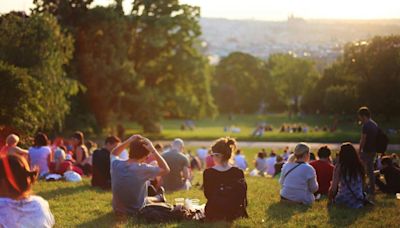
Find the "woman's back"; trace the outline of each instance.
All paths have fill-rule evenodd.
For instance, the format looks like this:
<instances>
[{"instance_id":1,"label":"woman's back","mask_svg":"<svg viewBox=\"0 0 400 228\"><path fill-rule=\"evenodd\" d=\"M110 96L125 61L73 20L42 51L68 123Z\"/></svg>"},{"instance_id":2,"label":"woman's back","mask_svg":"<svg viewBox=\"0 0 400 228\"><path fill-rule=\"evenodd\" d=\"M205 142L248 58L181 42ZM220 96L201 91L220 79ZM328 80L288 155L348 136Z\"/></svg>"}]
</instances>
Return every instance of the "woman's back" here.
<instances>
[{"instance_id":1,"label":"woman's back","mask_svg":"<svg viewBox=\"0 0 400 228\"><path fill-rule=\"evenodd\" d=\"M340 177L340 180L337 194L335 198L335 202L340 204L344 204L352 208L359 208L363 207L363 197L364 199L363 190L363 183L362 178L361 176L357 176L357 178L348 178Z\"/></svg>"},{"instance_id":2,"label":"woman's back","mask_svg":"<svg viewBox=\"0 0 400 228\"><path fill-rule=\"evenodd\" d=\"M39 168L40 176L49 172L48 163L48 158L51 153L51 151L49 147L47 146L41 146L39 147L33 147L29 148L30 166L33 167L38 166Z\"/></svg>"},{"instance_id":3,"label":"woman's back","mask_svg":"<svg viewBox=\"0 0 400 228\"><path fill-rule=\"evenodd\" d=\"M204 172L204 193L207 199L206 210L206 218L209 220L232 220L243 216L247 216L246 208L247 204L247 186L244 177L243 171L235 167L233 167L225 171L219 171L213 168L206 169Z\"/></svg>"},{"instance_id":4,"label":"woman's back","mask_svg":"<svg viewBox=\"0 0 400 228\"><path fill-rule=\"evenodd\" d=\"M265 158L257 158L256 161L256 169L261 172L266 172L267 170L267 159Z\"/></svg>"},{"instance_id":5,"label":"woman's back","mask_svg":"<svg viewBox=\"0 0 400 228\"><path fill-rule=\"evenodd\" d=\"M27 198L22 200L15 200L8 198L0 198L0 227L8 228L9 227L14 227L17 225L21 227L30 227L34 228L39 227L52 227L55 223L53 215L50 211L48 202L42 198L38 196L31 196Z\"/></svg>"},{"instance_id":6,"label":"woman's back","mask_svg":"<svg viewBox=\"0 0 400 228\"><path fill-rule=\"evenodd\" d=\"M315 171L312 166L307 163L286 163L282 168L280 180L282 187L280 192L281 196L289 200L306 204L311 204L315 199L313 194L318 188L318 184L316 180L316 175Z\"/></svg>"}]
</instances>

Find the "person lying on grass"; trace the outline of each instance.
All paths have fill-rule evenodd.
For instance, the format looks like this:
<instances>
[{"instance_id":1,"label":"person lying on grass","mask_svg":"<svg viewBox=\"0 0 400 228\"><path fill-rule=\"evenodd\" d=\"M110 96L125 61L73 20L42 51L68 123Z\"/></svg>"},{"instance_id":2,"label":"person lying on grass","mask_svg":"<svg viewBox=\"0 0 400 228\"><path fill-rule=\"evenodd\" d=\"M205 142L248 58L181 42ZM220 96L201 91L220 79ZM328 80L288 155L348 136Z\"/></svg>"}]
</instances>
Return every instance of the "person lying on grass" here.
<instances>
[{"instance_id":1,"label":"person lying on grass","mask_svg":"<svg viewBox=\"0 0 400 228\"><path fill-rule=\"evenodd\" d=\"M170 169L165 161L154 147L150 140L139 135L134 135L113 149L111 153L111 174L112 196L112 206L115 213L119 215L135 215L147 204L165 201L163 194L148 196L148 185L149 181L157 176L163 176L169 173ZM154 166L144 163L147 157L151 152L158 164L158 166ZM126 161L119 160L118 156L122 153L121 152L129 146L129 159Z\"/></svg>"},{"instance_id":2,"label":"person lying on grass","mask_svg":"<svg viewBox=\"0 0 400 228\"><path fill-rule=\"evenodd\" d=\"M247 204L247 185L245 181L244 174L242 170L229 164L232 154L236 151L237 145L234 139L228 137L218 139L212 147L212 155L215 165L211 168L206 169L203 174L204 193L207 200L205 211L205 216L207 221L225 220L230 221L242 217L249 217L246 210Z\"/></svg>"},{"instance_id":3,"label":"person lying on grass","mask_svg":"<svg viewBox=\"0 0 400 228\"><path fill-rule=\"evenodd\" d=\"M26 159L18 155L14 154L15 155L4 155L0 157L0 227L52 227L55 223L54 218L50 210L48 202L41 197L32 195L31 189L39 174L39 170L31 170Z\"/></svg>"},{"instance_id":4,"label":"person lying on grass","mask_svg":"<svg viewBox=\"0 0 400 228\"><path fill-rule=\"evenodd\" d=\"M309 205L315 201L314 193L318 190L318 185L316 177L316 173L313 167L308 164L310 156L310 147L304 143L300 143L295 147L294 154L290 156L287 163L283 165L279 182L282 187L280 193L282 201L300 203Z\"/></svg>"}]
</instances>

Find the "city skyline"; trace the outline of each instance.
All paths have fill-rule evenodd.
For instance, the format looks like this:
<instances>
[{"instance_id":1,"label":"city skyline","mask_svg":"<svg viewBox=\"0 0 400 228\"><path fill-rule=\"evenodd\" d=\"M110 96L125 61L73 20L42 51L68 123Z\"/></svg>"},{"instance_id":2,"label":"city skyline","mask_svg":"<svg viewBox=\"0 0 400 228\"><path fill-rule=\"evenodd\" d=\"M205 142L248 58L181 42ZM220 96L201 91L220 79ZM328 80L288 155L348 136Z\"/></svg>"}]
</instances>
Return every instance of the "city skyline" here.
<instances>
[{"instance_id":1,"label":"city skyline","mask_svg":"<svg viewBox=\"0 0 400 228\"><path fill-rule=\"evenodd\" d=\"M298 0L283 0L279 1L267 0L247 0L245 5L242 1L232 0L182 0L179 2L193 5L200 6L202 17L237 19L270 20L286 20L290 14L307 19L400 19L400 1L392 0L383 0L379 1L369 0L356 0L350 1L342 0L330 1L306 0L302 1ZM26 11L33 7L33 0L1 0L0 9L0 13L6 13L13 10ZM98 5L107 5L115 1L112 0L94 0L93 6ZM132 1L125 0L123 4L125 12L129 14Z\"/></svg>"}]
</instances>

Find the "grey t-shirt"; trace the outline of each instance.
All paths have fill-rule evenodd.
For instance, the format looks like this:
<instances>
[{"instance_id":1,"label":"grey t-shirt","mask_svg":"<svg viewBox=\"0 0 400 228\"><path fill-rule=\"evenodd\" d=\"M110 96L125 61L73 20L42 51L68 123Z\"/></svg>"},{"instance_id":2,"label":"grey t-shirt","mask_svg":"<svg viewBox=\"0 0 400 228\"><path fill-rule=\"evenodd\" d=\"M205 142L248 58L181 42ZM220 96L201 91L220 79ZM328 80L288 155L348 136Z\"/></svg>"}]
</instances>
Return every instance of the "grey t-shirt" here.
<instances>
[{"instance_id":1,"label":"grey t-shirt","mask_svg":"<svg viewBox=\"0 0 400 228\"><path fill-rule=\"evenodd\" d=\"M170 173L163 177L163 184L164 188L168 191L175 191L180 190L183 188L184 184L184 180L183 180L181 172L183 171L184 167L189 167L189 159L184 155L175 150L171 150L161 155L165 160L170 168Z\"/></svg>"},{"instance_id":2,"label":"grey t-shirt","mask_svg":"<svg viewBox=\"0 0 400 228\"><path fill-rule=\"evenodd\" d=\"M145 205L145 201L148 194L148 180L156 177L160 171L161 168L142 163L130 163L127 161L118 160L118 158L112 156L111 171L112 194L113 196L112 200L112 204L114 212L124 214L134 214Z\"/></svg>"},{"instance_id":3,"label":"grey t-shirt","mask_svg":"<svg viewBox=\"0 0 400 228\"><path fill-rule=\"evenodd\" d=\"M310 204L316 200L313 194L315 192L318 190L318 185L316 177L316 173L313 167L306 163L301 164L287 175L285 178L285 176L291 169L298 165L298 163L287 163L283 165L281 173L280 182L282 187L280 193L283 197L292 201L299 202L305 204Z\"/></svg>"},{"instance_id":4,"label":"grey t-shirt","mask_svg":"<svg viewBox=\"0 0 400 228\"><path fill-rule=\"evenodd\" d=\"M369 121L362 125L362 133L365 134L366 134L366 139L365 144L362 152L371 153L377 152L376 145L376 140L378 132L378 127L376 123L371 118Z\"/></svg>"}]
</instances>

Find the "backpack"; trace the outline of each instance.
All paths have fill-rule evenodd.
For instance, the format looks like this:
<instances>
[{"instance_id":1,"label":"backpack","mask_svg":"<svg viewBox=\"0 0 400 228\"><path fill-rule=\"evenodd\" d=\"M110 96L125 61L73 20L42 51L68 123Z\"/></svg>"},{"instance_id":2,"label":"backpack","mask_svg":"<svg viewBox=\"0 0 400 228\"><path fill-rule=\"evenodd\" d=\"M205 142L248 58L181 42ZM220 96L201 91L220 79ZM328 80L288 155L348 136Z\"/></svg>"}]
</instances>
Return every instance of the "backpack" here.
<instances>
[{"instance_id":1,"label":"backpack","mask_svg":"<svg viewBox=\"0 0 400 228\"><path fill-rule=\"evenodd\" d=\"M178 208L174 208L174 206L166 203L153 203L148 205L147 205L140 210L137 215L139 219L142 219L148 223L159 223L178 222L184 220L200 220L204 217L202 212L198 210L194 211L189 210L184 207Z\"/></svg>"},{"instance_id":2,"label":"backpack","mask_svg":"<svg viewBox=\"0 0 400 228\"><path fill-rule=\"evenodd\" d=\"M378 130L376 138L376 145L377 153L381 153L384 154L386 152L389 141L389 139L388 137L381 128L378 128Z\"/></svg>"}]
</instances>

